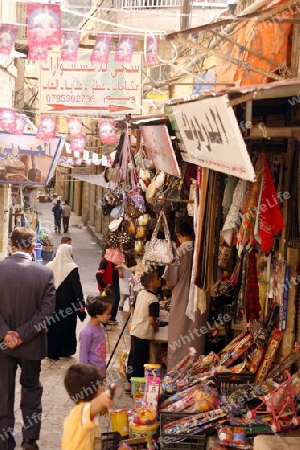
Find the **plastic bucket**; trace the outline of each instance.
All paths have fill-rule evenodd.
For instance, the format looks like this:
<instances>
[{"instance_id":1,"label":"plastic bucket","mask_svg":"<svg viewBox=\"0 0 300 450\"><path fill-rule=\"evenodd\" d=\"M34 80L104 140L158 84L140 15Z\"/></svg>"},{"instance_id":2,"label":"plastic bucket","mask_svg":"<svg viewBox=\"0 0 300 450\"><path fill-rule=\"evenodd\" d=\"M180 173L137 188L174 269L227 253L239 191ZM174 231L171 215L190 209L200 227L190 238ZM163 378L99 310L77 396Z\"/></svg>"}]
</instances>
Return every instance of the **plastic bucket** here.
<instances>
[{"instance_id":1,"label":"plastic bucket","mask_svg":"<svg viewBox=\"0 0 300 450\"><path fill-rule=\"evenodd\" d=\"M130 422L130 436L131 438L140 437L144 437L150 440L154 439L155 441L158 437L159 429L159 422L149 425L137 425L132 422Z\"/></svg>"},{"instance_id":2,"label":"plastic bucket","mask_svg":"<svg viewBox=\"0 0 300 450\"><path fill-rule=\"evenodd\" d=\"M131 393L134 399L139 399L143 398L145 389L145 378L143 377L131 377L130 382L131 380Z\"/></svg>"},{"instance_id":3,"label":"plastic bucket","mask_svg":"<svg viewBox=\"0 0 300 450\"><path fill-rule=\"evenodd\" d=\"M129 435L128 419L127 410L125 409L118 409L120 410L115 410L111 412L110 413L110 418L112 429L115 432L119 432L123 438Z\"/></svg>"},{"instance_id":4,"label":"plastic bucket","mask_svg":"<svg viewBox=\"0 0 300 450\"><path fill-rule=\"evenodd\" d=\"M160 371L161 365L159 364L144 364L145 373L145 377L149 376L160 377Z\"/></svg>"},{"instance_id":5,"label":"plastic bucket","mask_svg":"<svg viewBox=\"0 0 300 450\"><path fill-rule=\"evenodd\" d=\"M35 247L34 251L35 251L36 260L41 260L42 258L42 245L40 244L36 244Z\"/></svg>"}]
</instances>

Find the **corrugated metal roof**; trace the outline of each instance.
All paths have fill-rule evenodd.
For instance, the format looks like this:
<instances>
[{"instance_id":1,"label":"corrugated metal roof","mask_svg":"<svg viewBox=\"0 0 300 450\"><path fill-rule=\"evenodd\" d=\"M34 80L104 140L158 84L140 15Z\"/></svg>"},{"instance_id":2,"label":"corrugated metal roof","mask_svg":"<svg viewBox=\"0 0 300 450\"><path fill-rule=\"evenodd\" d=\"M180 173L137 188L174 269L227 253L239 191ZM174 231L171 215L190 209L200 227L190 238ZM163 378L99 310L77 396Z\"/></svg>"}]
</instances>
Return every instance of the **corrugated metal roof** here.
<instances>
[{"instance_id":1,"label":"corrugated metal roof","mask_svg":"<svg viewBox=\"0 0 300 450\"><path fill-rule=\"evenodd\" d=\"M265 99L291 97L299 95L299 103L300 101L300 80L294 80L292 81L279 81L265 84L244 86L239 86L220 89L213 89L205 91L201 91L201 94L197 95L192 95L182 98L176 98L169 100L166 104L174 105L180 103L201 100L210 97L220 96L226 94L232 99L241 97L241 102L246 100L242 98L245 94L254 94L248 100L258 100Z\"/></svg>"}]
</instances>

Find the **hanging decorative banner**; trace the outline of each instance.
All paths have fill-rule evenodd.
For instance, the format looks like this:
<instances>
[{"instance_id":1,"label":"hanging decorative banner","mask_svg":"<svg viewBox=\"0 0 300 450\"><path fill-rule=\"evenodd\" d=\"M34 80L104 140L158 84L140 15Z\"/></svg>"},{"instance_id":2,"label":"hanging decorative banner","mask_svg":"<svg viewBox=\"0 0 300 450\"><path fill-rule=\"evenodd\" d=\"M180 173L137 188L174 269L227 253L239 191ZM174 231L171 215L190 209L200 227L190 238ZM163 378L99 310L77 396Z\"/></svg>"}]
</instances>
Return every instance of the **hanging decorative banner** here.
<instances>
[{"instance_id":1,"label":"hanging decorative banner","mask_svg":"<svg viewBox=\"0 0 300 450\"><path fill-rule=\"evenodd\" d=\"M34 47L29 47L28 50L28 59L38 61L46 61L48 56L48 47L40 46L36 46Z\"/></svg>"},{"instance_id":2,"label":"hanging decorative banner","mask_svg":"<svg viewBox=\"0 0 300 450\"><path fill-rule=\"evenodd\" d=\"M115 56L115 61L129 63L131 63L133 53L135 38L133 35L121 35L118 42L116 51Z\"/></svg>"},{"instance_id":3,"label":"hanging decorative banner","mask_svg":"<svg viewBox=\"0 0 300 450\"><path fill-rule=\"evenodd\" d=\"M29 51L28 54L29 59L45 61L47 58L47 51L51 45L61 45L61 13L59 5L44 5L36 3L27 3L27 34Z\"/></svg>"},{"instance_id":4,"label":"hanging decorative banner","mask_svg":"<svg viewBox=\"0 0 300 450\"><path fill-rule=\"evenodd\" d=\"M80 37L80 32L76 31L73 31L67 30L62 32L62 39L61 56L61 60L64 61L68 61L72 62L77 61Z\"/></svg>"},{"instance_id":5,"label":"hanging decorative banner","mask_svg":"<svg viewBox=\"0 0 300 450\"><path fill-rule=\"evenodd\" d=\"M134 114L141 114L142 91L141 87L142 79L142 53L134 53L131 64L123 63L114 61L114 52L111 52L107 65L90 62L90 51L79 51L77 63L64 62L60 60L60 53L50 51L46 63L41 64L39 97L41 113L52 113L66 115L112 115L129 113Z\"/></svg>"},{"instance_id":6,"label":"hanging decorative banner","mask_svg":"<svg viewBox=\"0 0 300 450\"><path fill-rule=\"evenodd\" d=\"M80 138L76 138L72 139L70 145L70 149L75 152L75 151L79 152L83 152L86 146L86 144L87 136L84 134L82 134Z\"/></svg>"},{"instance_id":7,"label":"hanging decorative banner","mask_svg":"<svg viewBox=\"0 0 300 450\"><path fill-rule=\"evenodd\" d=\"M152 36L147 36L146 45L146 63L149 65L156 65L158 62L158 58L159 40L159 36L154 36L150 35Z\"/></svg>"},{"instance_id":8,"label":"hanging decorative banner","mask_svg":"<svg viewBox=\"0 0 300 450\"><path fill-rule=\"evenodd\" d=\"M4 56L9 57L13 49L13 48L18 30L18 25L6 24L2 23L0 27L0 55Z\"/></svg>"},{"instance_id":9,"label":"hanging decorative banner","mask_svg":"<svg viewBox=\"0 0 300 450\"><path fill-rule=\"evenodd\" d=\"M181 104L171 107L170 118L172 125L177 130L182 143L181 152L183 160L204 167L251 181L255 181L255 175L253 167L235 115L232 107L228 105L229 100L227 94L216 98L207 98L203 100Z\"/></svg>"},{"instance_id":10,"label":"hanging decorative banner","mask_svg":"<svg viewBox=\"0 0 300 450\"><path fill-rule=\"evenodd\" d=\"M6 108L0 108L0 127L3 131L7 131L11 133L14 133L16 126L16 114L14 110Z\"/></svg>"},{"instance_id":11,"label":"hanging decorative banner","mask_svg":"<svg viewBox=\"0 0 300 450\"><path fill-rule=\"evenodd\" d=\"M96 38L96 39L93 51L91 55L90 60L92 62L96 62L102 64L107 64L109 58L110 52L110 46L111 36L107 34L98 34Z\"/></svg>"},{"instance_id":12,"label":"hanging decorative banner","mask_svg":"<svg viewBox=\"0 0 300 450\"><path fill-rule=\"evenodd\" d=\"M47 143L37 139L35 135L25 134L22 137L0 132L0 145L1 149L0 156L0 184L31 184L43 185L47 184L53 175L64 144L65 139L58 136L51 140Z\"/></svg>"},{"instance_id":13,"label":"hanging decorative banner","mask_svg":"<svg viewBox=\"0 0 300 450\"><path fill-rule=\"evenodd\" d=\"M117 139L116 135L115 122L114 120L103 119L99 119L98 122L98 126L99 136L101 140L102 143L116 143Z\"/></svg>"},{"instance_id":14,"label":"hanging decorative banner","mask_svg":"<svg viewBox=\"0 0 300 450\"><path fill-rule=\"evenodd\" d=\"M56 136L56 117L54 116L42 115L41 117L41 121L40 125L36 134L37 139L40 139L46 142L48 142Z\"/></svg>"},{"instance_id":15,"label":"hanging decorative banner","mask_svg":"<svg viewBox=\"0 0 300 450\"><path fill-rule=\"evenodd\" d=\"M82 137L82 118L72 117L67 119L68 125L68 130L70 135L72 139L81 139Z\"/></svg>"},{"instance_id":16,"label":"hanging decorative banner","mask_svg":"<svg viewBox=\"0 0 300 450\"><path fill-rule=\"evenodd\" d=\"M27 123L27 118L25 115L19 114L16 113L16 120L14 134L17 135L23 135L25 127Z\"/></svg>"},{"instance_id":17,"label":"hanging decorative banner","mask_svg":"<svg viewBox=\"0 0 300 450\"><path fill-rule=\"evenodd\" d=\"M30 47L39 46L49 47L53 45L61 45L61 11L59 5L28 3L27 6L27 30L28 44Z\"/></svg>"},{"instance_id":18,"label":"hanging decorative banner","mask_svg":"<svg viewBox=\"0 0 300 450\"><path fill-rule=\"evenodd\" d=\"M180 178L181 174L179 166L177 162L175 153L173 149L171 140L169 135L168 130L166 125L159 125L155 126L142 126L140 127L148 158L153 161L156 168L165 172L169 174Z\"/></svg>"}]
</instances>

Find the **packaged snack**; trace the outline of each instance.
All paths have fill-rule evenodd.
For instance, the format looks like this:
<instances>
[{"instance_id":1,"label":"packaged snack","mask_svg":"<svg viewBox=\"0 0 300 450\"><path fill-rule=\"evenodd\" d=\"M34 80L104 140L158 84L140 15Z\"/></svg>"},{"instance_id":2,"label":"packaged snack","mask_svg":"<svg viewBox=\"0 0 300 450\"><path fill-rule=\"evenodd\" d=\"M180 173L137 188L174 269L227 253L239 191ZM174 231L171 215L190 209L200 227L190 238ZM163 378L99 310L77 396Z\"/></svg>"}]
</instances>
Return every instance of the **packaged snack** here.
<instances>
[{"instance_id":1,"label":"packaged snack","mask_svg":"<svg viewBox=\"0 0 300 450\"><path fill-rule=\"evenodd\" d=\"M283 332L275 328L272 333L270 339L268 343L267 349L261 364L258 370L257 374L255 378L255 383L261 383L266 377L271 366L273 360L280 343L283 336Z\"/></svg>"},{"instance_id":2,"label":"packaged snack","mask_svg":"<svg viewBox=\"0 0 300 450\"><path fill-rule=\"evenodd\" d=\"M233 432L232 428L228 427L229 426L224 426L218 430L218 437L222 445L230 445L232 441L232 436Z\"/></svg>"},{"instance_id":3,"label":"packaged snack","mask_svg":"<svg viewBox=\"0 0 300 450\"><path fill-rule=\"evenodd\" d=\"M244 428L240 427L234 427L233 429L232 440L232 444L238 446L247 444L246 443L246 433Z\"/></svg>"}]
</instances>

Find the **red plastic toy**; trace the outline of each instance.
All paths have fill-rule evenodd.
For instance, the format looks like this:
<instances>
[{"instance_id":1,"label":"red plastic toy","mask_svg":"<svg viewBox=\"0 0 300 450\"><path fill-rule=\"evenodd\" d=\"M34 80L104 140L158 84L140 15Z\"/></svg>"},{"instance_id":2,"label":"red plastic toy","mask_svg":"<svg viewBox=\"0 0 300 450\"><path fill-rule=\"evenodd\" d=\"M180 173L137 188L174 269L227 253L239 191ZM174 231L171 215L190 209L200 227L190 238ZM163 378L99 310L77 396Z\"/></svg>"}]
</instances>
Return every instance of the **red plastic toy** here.
<instances>
[{"instance_id":1,"label":"red plastic toy","mask_svg":"<svg viewBox=\"0 0 300 450\"><path fill-rule=\"evenodd\" d=\"M273 417L270 425L271 429L275 434L281 431L282 427L279 421L281 419L286 422L289 417L290 419L290 425L300 425L300 416L297 416L297 412L294 398L300 387L291 382L292 377L288 371L285 371L285 381L271 392L264 396L260 397L263 402L254 409L248 411L246 415L247 419L254 419L259 409L265 406L266 410L259 411L262 413L268 413Z\"/></svg>"}]
</instances>

